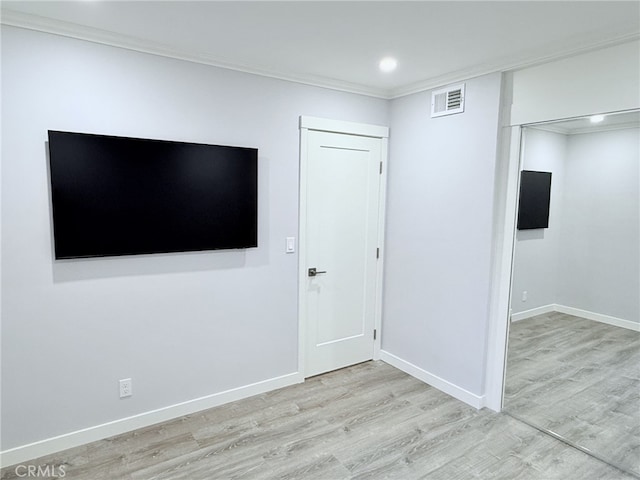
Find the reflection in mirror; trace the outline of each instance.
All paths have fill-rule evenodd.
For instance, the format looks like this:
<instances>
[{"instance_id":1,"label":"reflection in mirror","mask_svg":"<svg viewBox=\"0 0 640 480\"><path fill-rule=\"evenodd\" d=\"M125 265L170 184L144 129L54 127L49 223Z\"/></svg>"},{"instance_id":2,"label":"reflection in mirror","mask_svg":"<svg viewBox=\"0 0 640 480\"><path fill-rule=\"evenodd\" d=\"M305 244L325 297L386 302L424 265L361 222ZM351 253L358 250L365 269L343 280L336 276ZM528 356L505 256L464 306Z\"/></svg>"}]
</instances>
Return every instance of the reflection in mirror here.
<instances>
[{"instance_id":1,"label":"reflection in mirror","mask_svg":"<svg viewBox=\"0 0 640 480\"><path fill-rule=\"evenodd\" d=\"M548 228L516 231L504 405L505 411L572 444L621 469L640 477L640 170L640 112L607 115L596 124L588 118L523 127L521 169L552 173Z\"/></svg>"}]
</instances>

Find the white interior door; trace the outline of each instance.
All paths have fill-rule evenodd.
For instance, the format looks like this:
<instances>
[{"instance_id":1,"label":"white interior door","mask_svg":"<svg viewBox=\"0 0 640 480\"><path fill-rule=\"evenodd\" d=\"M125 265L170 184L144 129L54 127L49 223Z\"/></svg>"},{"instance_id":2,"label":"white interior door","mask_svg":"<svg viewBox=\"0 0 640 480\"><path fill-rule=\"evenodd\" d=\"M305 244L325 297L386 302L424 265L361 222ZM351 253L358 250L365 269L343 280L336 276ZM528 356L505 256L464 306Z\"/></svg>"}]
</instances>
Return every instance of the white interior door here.
<instances>
[{"instance_id":1,"label":"white interior door","mask_svg":"<svg viewBox=\"0 0 640 480\"><path fill-rule=\"evenodd\" d=\"M304 372L307 377L371 359L374 354L374 330L376 326L381 196L383 146L387 145L381 138L325 131L307 130L301 160L303 207L301 258L301 314L305 318Z\"/></svg>"}]
</instances>

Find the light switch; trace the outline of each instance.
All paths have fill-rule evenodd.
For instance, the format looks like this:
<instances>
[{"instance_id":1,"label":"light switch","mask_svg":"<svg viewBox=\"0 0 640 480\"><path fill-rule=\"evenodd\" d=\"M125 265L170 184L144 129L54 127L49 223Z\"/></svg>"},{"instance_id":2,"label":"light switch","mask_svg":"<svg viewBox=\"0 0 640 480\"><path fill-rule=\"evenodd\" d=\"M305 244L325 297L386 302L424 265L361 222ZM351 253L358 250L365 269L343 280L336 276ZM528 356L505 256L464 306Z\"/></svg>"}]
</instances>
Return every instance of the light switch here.
<instances>
[{"instance_id":1,"label":"light switch","mask_svg":"<svg viewBox=\"0 0 640 480\"><path fill-rule=\"evenodd\" d=\"M295 237L286 237L286 253L294 253L295 251Z\"/></svg>"}]
</instances>

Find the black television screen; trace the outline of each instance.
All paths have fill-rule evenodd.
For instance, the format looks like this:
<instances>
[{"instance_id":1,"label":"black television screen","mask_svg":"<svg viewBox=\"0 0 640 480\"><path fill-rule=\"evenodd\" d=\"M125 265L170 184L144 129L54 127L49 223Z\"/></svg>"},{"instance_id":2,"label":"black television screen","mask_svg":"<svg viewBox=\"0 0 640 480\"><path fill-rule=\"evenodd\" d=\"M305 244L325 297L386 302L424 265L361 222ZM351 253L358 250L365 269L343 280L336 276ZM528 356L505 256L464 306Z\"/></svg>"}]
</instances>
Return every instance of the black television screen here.
<instances>
[{"instance_id":1,"label":"black television screen","mask_svg":"<svg viewBox=\"0 0 640 480\"><path fill-rule=\"evenodd\" d=\"M551 191L551 172L544 172L523 170L521 173L520 186L519 206L517 226L518 230L548 228L549 220L550 197Z\"/></svg>"},{"instance_id":2,"label":"black television screen","mask_svg":"<svg viewBox=\"0 0 640 480\"><path fill-rule=\"evenodd\" d=\"M245 248L257 246L257 149L55 131L48 131L55 259Z\"/></svg>"}]
</instances>

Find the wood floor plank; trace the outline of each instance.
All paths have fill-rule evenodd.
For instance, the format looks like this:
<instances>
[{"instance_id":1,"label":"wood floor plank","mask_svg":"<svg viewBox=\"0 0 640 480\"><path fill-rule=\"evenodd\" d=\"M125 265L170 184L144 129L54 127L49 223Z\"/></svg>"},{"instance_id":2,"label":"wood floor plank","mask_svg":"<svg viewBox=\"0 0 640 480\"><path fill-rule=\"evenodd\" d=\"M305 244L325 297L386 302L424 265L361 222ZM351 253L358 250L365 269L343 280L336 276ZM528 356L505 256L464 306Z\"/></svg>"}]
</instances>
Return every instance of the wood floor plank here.
<instances>
[{"instance_id":1,"label":"wood floor plank","mask_svg":"<svg viewBox=\"0 0 640 480\"><path fill-rule=\"evenodd\" d=\"M552 431L630 471L640 474L640 333L569 315L555 312L512 323L510 328L505 391L505 409L541 428Z\"/></svg>"},{"instance_id":2,"label":"wood floor plank","mask_svg":"<svg viewBox=\"0 0 640 480\"><path fill-rule=\"evenodd\" d=\"M78 480L299 480L385 479L414 480L424 478L433 480L520 479L547 480L555 478L569 480L632 479L622 472L580 452L506 415L475 409L382 362L368 362L310 379L306 382L93 443L26 463L65 465L67 478ZM617 415L626 415L624 385L617 392ZM18 479L14 466L2 469L2 480ZM629 376L626 386L634 386L633 379Z\"/></svg>"}]
</instances>

